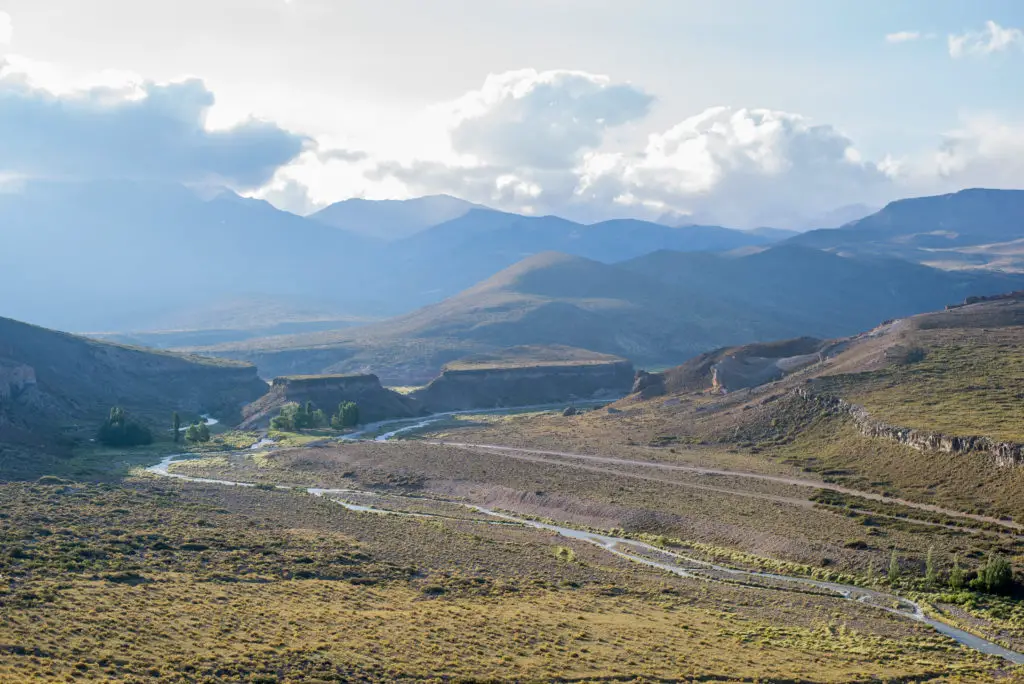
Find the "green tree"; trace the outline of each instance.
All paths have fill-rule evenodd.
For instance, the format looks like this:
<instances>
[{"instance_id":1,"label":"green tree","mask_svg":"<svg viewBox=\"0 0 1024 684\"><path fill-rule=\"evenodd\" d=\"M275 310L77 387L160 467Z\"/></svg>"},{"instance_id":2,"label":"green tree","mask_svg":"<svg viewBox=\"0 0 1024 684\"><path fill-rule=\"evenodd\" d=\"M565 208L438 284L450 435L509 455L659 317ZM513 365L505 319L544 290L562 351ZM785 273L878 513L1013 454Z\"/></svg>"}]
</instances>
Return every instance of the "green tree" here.
<instances>
[{"instance_id":1,"label":"green tree","mask_svg":"<svg viewBox=\"0 0 1024 684\"><path fill-rule=\"evenodd\" d=\"M934 559L934 546L929 546L927 553L925 567L925 580L929 588L934 588L938 583L938 571Z\"/></svg>"},{"instance_id":2,"label":"green tree","mask_svg":"<svg viewBox=\"0 0 1024 684\"><path fill-rule=\"evenodd\" d=\"M140 423L128 419L122 408L118 407L112 407L106 420L99 428L97 434L97 440L101 443L108 446L127 447L152 444L152 434L148 428Z\"/></svg>"},{"instance_id":3,"label":"green tree","mask_svg":"<svg viewBox=\"0 0 1024 684\"><path fill-rule=\"evenodd\" d=\"M337 429L341 429L353 427L359 424L360 417L358 405L350 401L339 403L338 412L331 418L331 426Z\"/></svg>"},{"instance_id":4,"label":"green tree","mask_svg":"<svg viewBox=\"0 0 1024 684\"><path fill-rule=\"evenodd\" d=\"M900 579L900 572L899 559L895 547L892 551L888 573L888 577L890 584L894 584Z\"/></svg>"},{"instance_id":5,"label":"green tree","mask_svg":"<svg viewBox=\"0 0 1024 684\"><path fill-rule=\"evenodd\" d=\"M173 439L174 443L178 443L180 440L180 436L181 420L179 415L177 411L175 411L172 416L173 428Z\"/></svg>"},{"instance_id":6,"label":"green tree","mask_svg":"<svg viewBox=\"0 0 1024 684\"><path fill-rule=\"evenodd\" d=\"M966 584L966 572L960 567L958 556L954 555L953 562L953 566L950 572L948 580L948 584L954 591L959 591L965 588Z\"/></svg>"},{"instance_id":7,"label":"green tree","mask_svg":"<svg viewBox=\"0 0 1024 684\"><path fill-rule=\"evenodd\" d=\"M1013 584L1013 572L1011 564L1004 557L992 554L986 564L979 570L977 578L971 582L971 587L990 593L1007 593Z\"/></svg>"}]
</instances>

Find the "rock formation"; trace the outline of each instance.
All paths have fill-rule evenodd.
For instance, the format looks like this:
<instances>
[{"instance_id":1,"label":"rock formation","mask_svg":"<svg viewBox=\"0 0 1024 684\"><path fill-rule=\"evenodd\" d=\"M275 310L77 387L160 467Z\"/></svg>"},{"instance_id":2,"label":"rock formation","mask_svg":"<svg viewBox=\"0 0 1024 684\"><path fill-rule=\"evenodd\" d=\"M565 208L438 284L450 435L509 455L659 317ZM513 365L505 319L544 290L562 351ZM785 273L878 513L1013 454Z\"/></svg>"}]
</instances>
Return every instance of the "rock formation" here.
<instances>
[{"instance_id":1,"label":"rock formation","mask_svg":"<svg viewBox=\"0 0 1024 684\"><path fill-rule=\"evenodd\" d=\"M169 424L172 410L187 414L212 413L226 422L237 419L243 405L259 396L266 390L266 384L259 380L255 366L101 342L0 318L0 420L9 426L42 437L81 430L83 434L91 434L113 405L120 406L135 417L157 425Z\"/></svg>"},{"instance_id":2,"label":"rock formation","mask_svg":"<svg viewBox=\"0 0 1024 684\"><path fill-rule=\"evenodd\" d=\"M507 368L496 364L480 368L446 368L440 377L412 395L431 412L524 406L604 398L615 399L627 393L633 384L634 370L630 361L608 356L606 361L579 363L570 361L562 364L548 362L533 366L518 364Z\"/></svg>"},{"instance_id":3,"label":"rock formation","mask_svg":"<svg viewBox=\"0 0 1024 684\"><path fill-rule=\"evenodd\" d=\"M325 375L280 377L273 380L270 390L266 395L244 408L242 428L267 427L271 418L279 413L282 406L290 402L303 404L309 402L329 415L336 411L340 402L353 401L359 406L361 422L368 423L390 418L413 417L424 413L420 403L414 399L383 387L375 374L358 375Z\"/></svg>"},{"instance_id":4,"label":"rock formation","mask_svg":"<svg viewBox=\"0 0 1024 684\"><path fill-rule=\"evenodd\" d=\"M1024 444L1012 442L1002 442L983 436L953 436L935 432L891 425L873 418L864 407L846 401L838 397L816 394L804 388L796 389L797 396L816 405L820 409L833 414L843 414L851 417L857 425L861 433L870 437L885 439L905 445L920 451L934 451L956 455L965 454L978 454L990 456L998 467L1024 466Z\"/></svg>"}]
</instances>

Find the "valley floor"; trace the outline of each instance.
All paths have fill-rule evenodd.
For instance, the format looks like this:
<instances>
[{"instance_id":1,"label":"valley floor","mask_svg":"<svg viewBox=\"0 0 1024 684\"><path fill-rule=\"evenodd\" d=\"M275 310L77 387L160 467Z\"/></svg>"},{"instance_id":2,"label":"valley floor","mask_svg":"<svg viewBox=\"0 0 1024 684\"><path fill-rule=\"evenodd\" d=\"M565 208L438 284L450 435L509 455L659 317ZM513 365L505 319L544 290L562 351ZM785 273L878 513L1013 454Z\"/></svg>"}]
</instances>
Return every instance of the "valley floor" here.
<instances>
[{"instance_id":1,"label":"valley floor","mask_svg":"<svg viewBox=\"0 0 1024 684\"><path fill-rule=\"evenodd\" d=\"M554 413L515 417L471 416L452 424L427 426L435 443L417 439L205 454L169 465L169 474L251 483L251 488L165 478L137 467L97 485L52 478L0 485L0 681L510 681L1010 681L1021 673L1010 661L963 647L921 622L885 610L884 599L851 601L812 583L833 581L914 598L932 613L1010 648L1024 651L1024 613L1011 600L930 593L920 586L920 561L930 546L941 559L983 548L1020 554L1018 532L1001 524L827 490L817 477L784 462L708 447L665 449L607 444L603 450L566 430L573 453L537 453L544 439L507 426L568 421ZM689 576L650 567L593 544L518 524L502 524L463 503L648 542L651 557L682 554L704 569ZM796 584L706 569L706 562L806 579ZM310 487L344 490L330 495L353 504L413 514L406 516L351 510L305 490ZM881 578L892 548L899 548L902 578L894 588ZM157 458L138 455L121 460L123 469ZM500 444L504 449L472 447L469 442Z\"/></svg>"}]
</instances>

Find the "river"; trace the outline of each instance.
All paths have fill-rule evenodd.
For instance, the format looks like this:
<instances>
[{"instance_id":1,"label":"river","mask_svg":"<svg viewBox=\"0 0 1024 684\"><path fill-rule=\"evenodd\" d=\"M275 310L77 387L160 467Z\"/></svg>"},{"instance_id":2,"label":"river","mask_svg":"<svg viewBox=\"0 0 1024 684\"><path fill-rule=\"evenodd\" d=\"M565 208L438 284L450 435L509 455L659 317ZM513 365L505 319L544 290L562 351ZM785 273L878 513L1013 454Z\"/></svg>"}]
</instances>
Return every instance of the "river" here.
<instances>
[{"instance_id":1,"label":"river","mask_svg":"<svg viewBox=\"0 0 1024 684\"><path fill-rule=\"evenodd\" d=\"M726 575L733 579L745 580L763 586L765 581L801 585L803 591L812 590L827 592L846 600L857 601L927 625L964 646L985 654L1001 657L1015 664L1024 664L1024 654L1017 652L928 616L920 605L902 597L857 586L814 580L808 578L750 571L718 565L670 551L632 539L602 534L536 521L458 501L439 498L435 501L464 507L489 518L479 521L485 524L515 524L555 533L560 536L593 544L621 558L685 577L694 577L708 581L720 581L713 573ZM375 496L373 492L358 490L327 489L311 487L305 490L308 494L326 498L350 510L362 513L420 518L433 516L429 514L389 510L344 500L345 493ZM190 454L170 455L146 470L153 474L192 482L243 487L255 487L252 483L194 477L170 472L170 466L175 460L193 458ZM440 418L436 416L431 419L381 434L376 439L388 439L401 433L420 428ZM384 425L378 424L346 437L352 439L359 435L379 431ZM278 489L292 489L278 484Z\"/></svg>"}]
</instances>

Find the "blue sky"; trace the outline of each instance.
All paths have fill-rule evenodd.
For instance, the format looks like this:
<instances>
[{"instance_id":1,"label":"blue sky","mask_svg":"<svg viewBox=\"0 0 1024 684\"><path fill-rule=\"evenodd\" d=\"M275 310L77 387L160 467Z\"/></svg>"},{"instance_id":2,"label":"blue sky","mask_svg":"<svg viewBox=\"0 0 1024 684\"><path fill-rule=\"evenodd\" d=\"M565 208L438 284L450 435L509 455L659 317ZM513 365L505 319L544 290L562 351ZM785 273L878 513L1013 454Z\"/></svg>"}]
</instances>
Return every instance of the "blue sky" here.
<instances>
[{"instance_id":1,"label":"blue sky","mask_svg":"<svg viewBox=\"0 0 1024 684\"><path fill-rule=\"evenodd\" d=\"M901 195L948 191L971 185L1013 186L1024 169L1024 2L1009 0L810 1L562 0L379 0L372 3L329 0L0 0L11 31L0 18L0 47L8 61L0 85L21 100L52 96L82 103L91 123L113 108L110 93L97 93L97 83L120 94L123 108L145 96L154 104L132 121L161 140L172 140L161 106L192 118L174 134L196 127L236 132L201 139L241 150L237 161L198 147L193 160L152 161L152 175L189 182L216 179L300 213L348 196L401 197L442 191L508 209L595 217L681 213L739 224L779 223L850 203L878 204ZM0 175L22 177L48 173L9 161ZM88 135L81 121L50 122ZM918 38L894 43L885 37L904 31ZM258 160L258 173L237 169L249 159ZM45 149L34 156L56 160L61 149ZM104 165L126 174L139 164ZM188 75L191 87L163 87ZM78 156L98 152L69 143ZM951 50L951 37L963 37L959 49Z\"/></svg>"}]
</instances>

